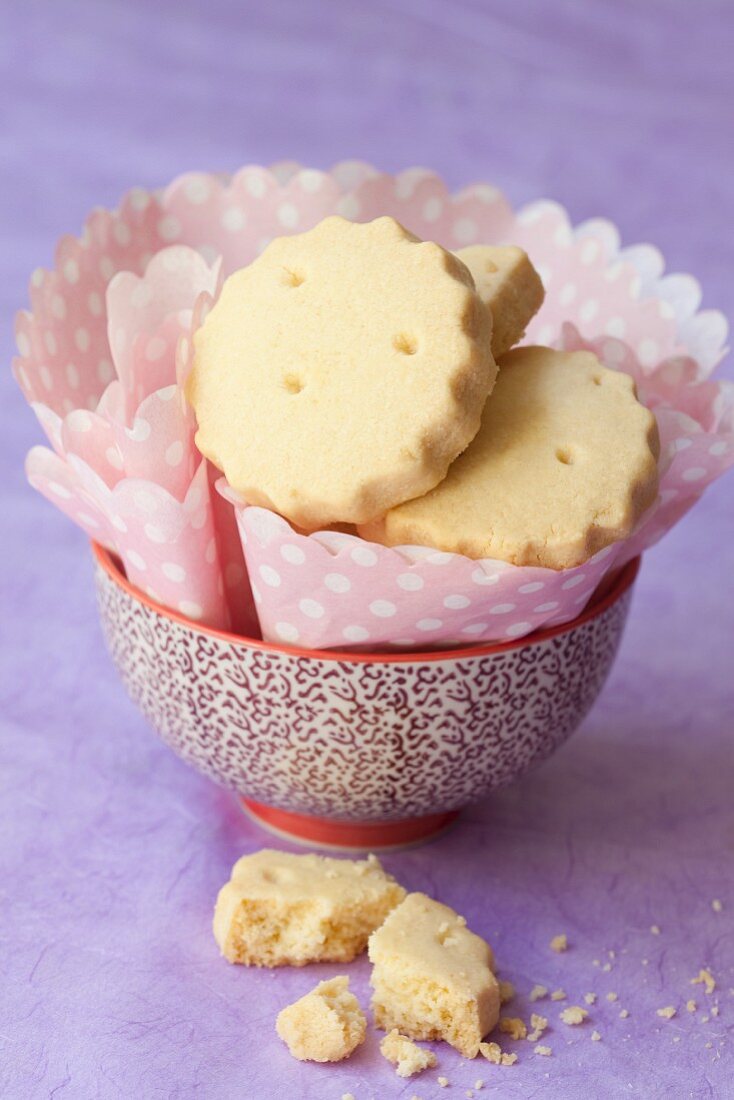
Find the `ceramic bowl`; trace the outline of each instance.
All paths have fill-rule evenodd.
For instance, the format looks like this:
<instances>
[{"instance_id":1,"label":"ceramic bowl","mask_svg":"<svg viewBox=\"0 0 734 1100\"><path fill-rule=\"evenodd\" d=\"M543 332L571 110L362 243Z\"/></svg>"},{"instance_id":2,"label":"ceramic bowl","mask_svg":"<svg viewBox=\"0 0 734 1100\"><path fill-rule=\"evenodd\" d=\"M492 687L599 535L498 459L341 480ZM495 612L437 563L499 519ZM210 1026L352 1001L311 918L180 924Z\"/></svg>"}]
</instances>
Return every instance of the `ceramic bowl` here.
<instances>
[{"instance_id":1,"label":"ceramic bowl","mask_svg":"<svg viewBox=\"0 0 734 1100\"><path fill-rule=\"evenodd\" d=\"M572 622L507 643L428 652L373 654L305 650L209 629L159 605L129 583L114 556L99 546L94 547L99 612L107 644L128 692L162 738L183 759L216 782L236 792L247 811L265 827L311 845L372 849L416 842L447 826L463 807L516 780L558 748L578 726L603 687L620 643L640 559L628 563L583 613Z\"/></svg>"}]
</instances>

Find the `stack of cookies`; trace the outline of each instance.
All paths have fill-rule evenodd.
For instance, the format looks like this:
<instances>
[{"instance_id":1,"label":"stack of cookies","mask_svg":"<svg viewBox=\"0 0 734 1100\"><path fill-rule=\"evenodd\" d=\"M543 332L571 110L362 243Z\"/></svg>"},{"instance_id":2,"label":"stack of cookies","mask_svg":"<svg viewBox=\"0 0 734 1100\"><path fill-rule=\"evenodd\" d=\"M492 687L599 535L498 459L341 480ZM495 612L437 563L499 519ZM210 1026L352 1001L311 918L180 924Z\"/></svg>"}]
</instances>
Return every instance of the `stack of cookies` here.
<instances>
[{"instance_id":1,"label":"stack of cookies","mask_svg":"<svg viewBox=\"0 0 734 1100\"><path fill-rule=\"evenodd\" d=\"M565 353L542 347L515 347L543 300L543 285L526 254L515 247L475 246L452 253L433 242L420 241L389 216L362 225L331 216L307 233L274 240L250 266L233 273L196 337L194 365L187 382L187 396L198 417L197 445L246 501L276 511L300 531L343 528L386 546L419 545L464 555L561 570L581 564L604 547L628 536L658 494L656 419L638 400L630 376L606 369L588 352Z\"/></svg>"}]
</instances>

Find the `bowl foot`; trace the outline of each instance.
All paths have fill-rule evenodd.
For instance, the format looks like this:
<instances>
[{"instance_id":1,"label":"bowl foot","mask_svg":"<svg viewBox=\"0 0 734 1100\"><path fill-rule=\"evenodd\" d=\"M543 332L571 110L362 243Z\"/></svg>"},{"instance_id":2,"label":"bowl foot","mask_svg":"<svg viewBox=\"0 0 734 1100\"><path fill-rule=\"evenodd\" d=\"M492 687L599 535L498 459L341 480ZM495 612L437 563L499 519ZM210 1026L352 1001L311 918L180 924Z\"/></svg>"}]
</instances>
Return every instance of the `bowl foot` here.
<instances>
[{"instance_id":1,"label":"bowl foot","mask_svg":"<svg viewBox=\"0 0 734 1100\"><path fill-rule=\"evenodd\" d=\"M262 828L288 841L306 846L341 850L374 851L411 846L430 840L450 826L459 817L459 810L394 821L379 822L342 821L288 812L242 797L241 805L250 818Z\"/></svg>"}]
</instances>

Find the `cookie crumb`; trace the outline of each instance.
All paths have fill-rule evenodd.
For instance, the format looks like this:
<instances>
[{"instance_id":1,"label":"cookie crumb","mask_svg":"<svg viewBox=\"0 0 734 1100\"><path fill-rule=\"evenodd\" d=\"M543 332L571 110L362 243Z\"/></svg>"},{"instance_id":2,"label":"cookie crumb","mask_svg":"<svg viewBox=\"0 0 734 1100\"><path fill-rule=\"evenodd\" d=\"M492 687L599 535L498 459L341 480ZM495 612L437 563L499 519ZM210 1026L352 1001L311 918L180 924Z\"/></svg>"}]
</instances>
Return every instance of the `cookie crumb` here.
<instances>
[{"instance_id":1,"label":"cookie crumb","mask_svg":"<svg viewBox=\"0 0 734 1100\"><path fill-rule=\"evenodd\" d=\"M380 1051L383 1056L396 1067L397 1076L404 1078L412 1076L437 1065L437 1059L434 1053L421 1047L402 1034L396 1029L392 1029L382 1040L380 1044Z\"/></svg>"},{"instance_id":2,"label":"cookie crumb","mask_svg":"<svg viewBox=\"0 0 734 1100\"><path fill-rule=\"evenodd\" d=\"M701 1017L701 1021L704 1023L708 1023L710 1019L709 1015L705 1015Z\"/></svg>"},{"instance_id":3,"label":"cookie crumb","mask_svg":"<svg viewBox=\"0 0 734 1100\"><path fill-rule=\"evenodd\" d=\"M500 980L499 985L500 1003L503 1004L508 1003L515 996L515 990L514 986L510 981Z\"/></svg>"},{"instance_id":4,"label":"cookie crumb","mask_svg":"<svg viewBox=\"0 0 734 1100\"><path fill-rule=\"evenodd\" d=\"M704 984L706 995L711 995L714 991L716 987L716 983L714 978L710 971L702 968L699 972L698 976L691 980L691 984Z\"/></svg>"},{"instance_id":5,"label":"cookie crumb","mask_svg":"<svg viewBox=\"0 0 734 1100\"><path fill-rule=\"evenodd\" d=\"M537 1045L534 1049L534 1054L547 1057L552 1055L552 1048L542 1045Z\"/></svg>"},{"instance_id":6,"label":"cookie crumb","mask_svg":"<svg viewBox=\"0 0 734 1100\"><path fill-rule=\"evenodd\" d=\"M527 1034L527 1028L522 1019L515 1017L502 1017L499 1022L499 1028L502 1033L509 1034L513 1040L517 1040L524 1039Z\"/></svg>"},{"instance_id":7,"label":"cookie crumb","mask_svg":"<svg viewBox=\"0 0 734 1100\"><path fill-rule=\"evenodd\" d=\"M542 985L535 985L531 991L528 999L532 1002L542 999L548 996L548 988Z\"/></svg>"},{"instance_id":8,"label":"cookie crumb","mask_svg":"<svg viewBox=\"0 0 734 1100\"><path fill-rule=\"evenodd\" d=\"M681 1037L679 1036L674 1036L672 1041L675 1043L677 1043L681 1041Z\"/></svg>"},{"instance_id":9,"label":"cookie crumb","mask_svg":"<svg viewBox=\"0 0 734 1100\"><path fill-rule=\"evenodd\" d=\"M694 999L689 999L686 1003L686 1008L689 1013L695 1013L697 1009L697 1003Z\"/></svg>"},{"instance_id":10,"label":"cookie crumb","mask_svg":"<svg viewBox=\"0 0 734 1100\"><path fill-rule=\"evenodd\" d=\"M557 953L564 953L568 948L567 934L560 934L555 936L554 936L550 942L550 949Z\"/></svg>"},{"instance_id":11,"label":"cookie crumb","mask_svg":"<svg viewBox=\"0 0 734 1100\"><path fill-rule=\"evenodd\" d=\"M444 1076L438 1076L437 1081L439 1087L444 1088L449 1087L450 1081Z\"/></svg>"},{"instance_id":12,"label":"cookie crumb","mask_svg":"<svg viewBox=\"0 0 734 1100\"><path fill-rule=\"evenodd\" d=\"M602 964L601 963L599 959L594 959L593 962L593 966L598 967Z\"/></svg>"},{"instance_id":13,"label":"cookie crumb","mask_svg":"<svg viewBox=\"0 0 734 1100\"><path fill-rule=\"evenodd\" d=\"M591 1034L591 1040L597 1042L601 1040L601 1036L599 1032L595 1029Z\"/></svg>"},{"instance_id":14,"label":"cookie crumb","mask_svg":"<svg viewBox=\"0 0 734 1100\"><path fill-rule=\"evenodd\" d=\"M473 1086L476 1091L480 1091L484 1087L484 1083L483 1079L477 1079Z\"/></svg>"},{"instance_id":15,"label":"cookie crumb","mask_svg":"<svg viewBox=\"0 0 734 1100\"><path fill-rule=\"evenodd\" d=\"M497 1065L501 1064L502 1052L499 1044L492 1042L484 1042L479 1044L479 1053L491 1063Z\"/></svg>"},{"instance_id":16,"label":"cookie crumb","mask_svg":"<svg viewBox=\"0 0 734 1100\"><path fill-rule=\"evenodd\" d=\"M602 970L607 973L611 971L612 969L612 965L609 961L602 966Z\"/></svg>"},{"instance_id":17,"label":"cookie crumb","mask_svg":"<svg viewBox=\"0 0 734 1100\"><path fill-rule=\"evenodd\" d=\"M551 993L551 1001L560 1001L565 1000L567 996L566 992L562 989L558 989Z\"/></svg>"},{"instance_id":18,"label":"cookie crumb","mask_svg":"<svg viewBox=\"0 0 734 1100\"><path fill-rule=\"evenodd\" d=\"M655 924L654 924L650 927L650 931L653 935L657 935L656 936L661 934L661 930L659 926Z\"/></svg>"},{"instance_id":19,"label":"cookie crumb","mask_svg":"<svg viewBox=\"0 0 734 1100\"><path fill-rule=\"evenodd\" d=\"M516 1063L518 1059L517 1053L502 1053L501 1058L501 1065L506 1066L512 1065Z\"/></svg>"},{"instance_id":20,"label":"cookie crumb","mask_svg":"<svg viewBox=\"0 0 734 1100\"><path fill-rule=\"evenodd\" d=\"M562 1011L559 1018L566 1024L570 1026L576 1026L582 1024L588 1016L588 1011L578 1006L569 1006Z\"/></svg>"},{"instance_id":21,"label":"cookie crumb","mask_svg":"<svg viewBox=\"0 0 734 1100\"><path fill-rule=\"evenodd\" d=\"M341 1098L341 1100L355 1100L354 1094L350 1093L344 1093Z\"/></svg>"},{"instance_id":22,"label":"cookie crumb","mask_svg":"<svg viewBox=\"0 0 734 1100\"><path fill-rule=\"evenodd\" d=\"M584 995L584 1000L586 1004L591 1005L595 1004L597 997L596 993L590 992Z\"/></svg>"},{"instance_id":23,"label":"cookie crumb","mask_svg":"<svg viewBox=\"0 0 734 1100\"><path fill-rule=\"evenodd\" d=\"M721 913L724 907L722 901L719 899L713 899L711 903L711 907L713 911L717 913Z\"/></svg>"},{"instance_id":24,"label":"cookie crumb","mask_svg":"<svg viewBox=\"0 0 734 1100\"><path fill-rule=\"evenodd\" d=\"M646 966L648 966L649 962L650 961L646 958L643 958L641 961L641 965Z\"/></svg>"},{"instance_id":25,"label":"cookie crumb","mask_svg":"<svg viewBox=\"0 0 734 1100\"><path fill-rule=\"evenodd\" d=\"M713 1045L714 1044L710 1041L705 1044L706 1049L712 1049Z\"/></svg>"},{"instance_id":26,"label":"cookie crumb","mask_svg":"<svg viewBox=\"0 0 734 1100\"><path fill-rule=\"evenodd\" d=\"M710 1013L711 1011L711 1016L716 1018L719 1014L719 1005L715 1005L711 1008Z\"/></svg>"},{"instance_id":27,"label":"cookie crumb","mask_svg":"<svg viewBox=\"0 0 734 1100\"><path fill-rule=\"evenodd\" d=\"M619 1015L620 1018L624 1019L628 1018L630 1014L628 1010L623 1008L620 1012Z\"/></svg>"},{"instance_id":28,"label":"cookie crumb","mask_svg":"<svg viewBox=\"0 0 734 1100\"><path fill-rule=\"evenodd\" d=\"M541 1033L547 1029L548 1025L548 1019L541 1015L534 1013L531 1016L531 1025L536 1032Z\"/></svg>"},{"instance_id":29,"label":"cookie crumb","mask_svg":"<svg viewBox=\"0 0 734 1100\"><path fill-rule=\"evenodd\" d=\"M611 959L615 959L616 955L616 954L615 950L611 949L607 952L609 958Z\"/></svg>"},{"instance_id":30,"label":"cookie crumb","mask_svg":"<svg viewBox=\"0 0 734 1100\"><path fill-rule=\"evenodd\" d=\"M465 1092L465 1097L466 1095L467 1100L473 1100L474 1094L473 1090L468 1088Z\"/></svg>"},{"instance_id":31,"label":"cookie crumb","mask_svg":"<svg viewBox=\"0 0 734 1100\"><path fill-rule=\"evenodd\" d=\"M662 1018L669 1019L673 1018L677 1012L676 1008L672 1006L667 1006L657 1010L657 1015Z\"/></svg>"},{"instance_id":32,"label":"cookie crumb","mask_svg":"<svg viewBox=\"0 0 734 1100\"><path fill-rule=\"evenodd\" d=\"M616 1002L618 999L618 994L615 992L610 992L606 994L606 999L611 1002Z\"/></svg>"}]
</instances>

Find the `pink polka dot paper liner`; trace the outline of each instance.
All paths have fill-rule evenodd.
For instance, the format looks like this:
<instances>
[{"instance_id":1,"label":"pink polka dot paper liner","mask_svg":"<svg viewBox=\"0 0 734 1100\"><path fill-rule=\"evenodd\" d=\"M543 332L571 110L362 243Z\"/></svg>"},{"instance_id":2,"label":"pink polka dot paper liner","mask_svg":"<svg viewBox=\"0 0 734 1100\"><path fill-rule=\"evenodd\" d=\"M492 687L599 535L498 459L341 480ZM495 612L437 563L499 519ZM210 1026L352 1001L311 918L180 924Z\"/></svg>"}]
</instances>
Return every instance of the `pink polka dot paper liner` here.
<instances>
[{"instance_id":1,"label":"pink polka dot paper liner","mask_svg":"<svg viewBox=\"0 0 734 1100\"><path fill-rule=\"evenodd\" d=\"M219 262L210 266L197 252L182 245L160 251L148 261L141 276L122 271L112 278L105 293L106 333L97 327L94 338L103 349L106 336L114 374L98 398L94 396L100 375L93 365L100 349L82 339L79 358L48 384L43 368L18 367L27 372L33 408L54 449L33 448L26 461L30 483L78 523L86 533L118 554L130 579L153 598L207 624L227 628L252 604L234 518L212 489L211 472L194 445L195 421L176 382L176 352L181 337L190 330L194 306L200 297L217 290ZM68 408L76 394L89 394L86 407ZM31 385L34 377L49 396L49 405ZM237 607L237 617L230 613L231 602ZM57 347L63 340L61 333L54 337Z\"/></svg>"},{"instance_id":2,"label":"pink polka dot paper liner","mask_svg":"<svg viewBox=\"0 0 734 1100\"><path fill-rule=\"evenodd\" d=\"M616 557L609 547L581 568L561 573L546 569L517 567L494 561L474 561L460 555L438 552L422 547L385 548L351 535L325 531L306 536L297 532L282 517L259 507L239 506L237 516L263 638L313 648L427 648L446 643L469 645L489 639L511 641L545 625L576 617Z\"/></svg>"},{"instance_id":3,"label":"pink polka dot paper liner","mask_svg":"<svg viewBox=\"0 0 734 1100\"><path fill-rule=\"evenodd\" d=\"M267 168L249 165L232 174L187 173L158 193L133 188L116 211L95 210L80 237L60 241L54 272L36 271L31 279L31 310L18 315L15 375L54 449L34 448L27 463L31 481L97 539L120 554L131 580L163 602L212 624L251 630L253 609L241 539L264 637L309 647L420 646L505 640L576 617L606 573L656 542L734 460L734 399L731 385L709 378L725 351L726 323L718 312L700 310L701 290L691 276L665 273L662 255L648 244L622 248L613 223L599 218L574 228L561 205L541 200L515 212L496 187L482 182L452 195L438 175L418 167L390 177L361 162L347 161L324 173L286 161ZM528 251L546 286L546 301L527 332L527 342L593 349L607 366L631 372L658 421L662 440L660 497L631 538L608 549L578 569L560 573L436 553L424 548L383 548L347 535L325 532L305 536L271 513L212 492L214 475L195 451L192 422L178 389L190 365L191 337L217 294L223 277L254 259L273 236L306 230L335 211L358 221L391 213L415 233L453 248L473 243L517 243Z\"/></svg>"}]
</instances>

